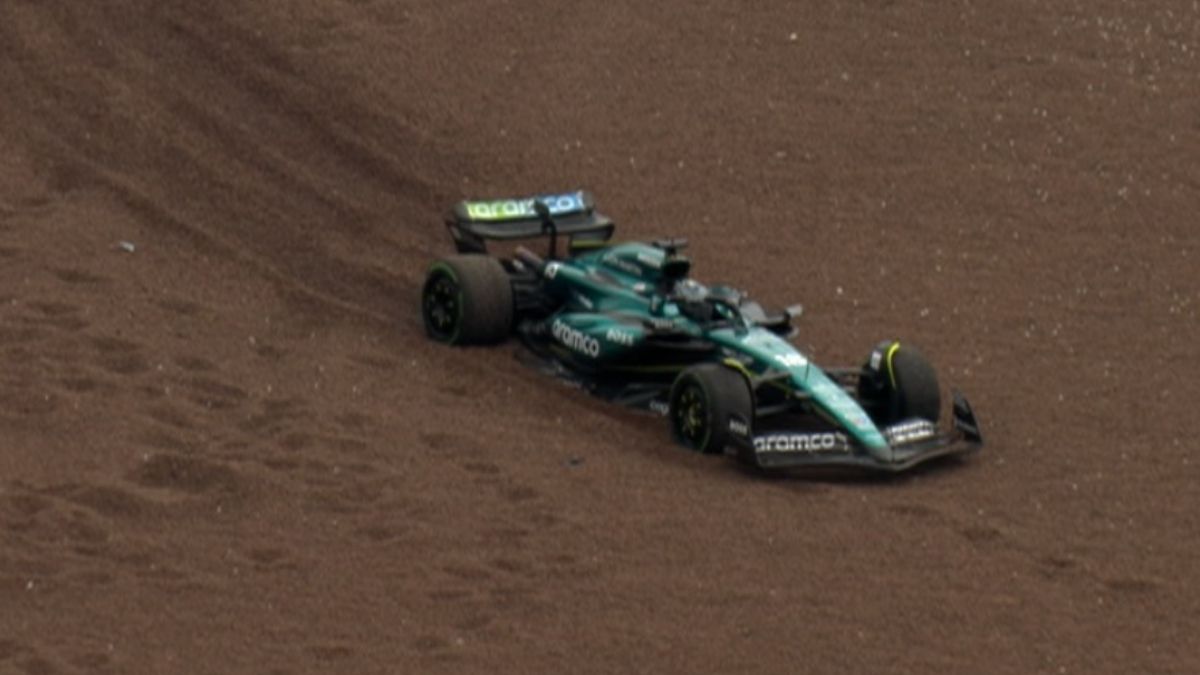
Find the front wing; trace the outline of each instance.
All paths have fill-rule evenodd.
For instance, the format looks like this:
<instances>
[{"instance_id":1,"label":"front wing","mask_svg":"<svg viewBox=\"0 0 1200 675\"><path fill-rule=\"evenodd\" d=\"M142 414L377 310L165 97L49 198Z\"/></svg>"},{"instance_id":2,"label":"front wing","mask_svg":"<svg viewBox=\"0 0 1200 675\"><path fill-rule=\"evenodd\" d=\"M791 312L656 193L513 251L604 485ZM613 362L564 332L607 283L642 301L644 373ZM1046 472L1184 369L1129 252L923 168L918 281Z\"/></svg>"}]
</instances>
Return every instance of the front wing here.
<instances>
[{"instance_id":1,"label":"front wing","mask_svg":"<svg viewBox=\"0 0 1200 675\"><path fill-rule=\"evenodd\" d=\"M882 429L889 442L887 450L873 452L855 443L844 434L834 431L795 433L780 431L754 435L737 449L738 455L749 464L768 470L816 467L844 467L891 472L900 472L937 458L954 455L965 455L979 450L983 444L982 434L971 406L960 393L954 392L952 428L948 431L939 431L929 422L922 420L908 421Z\"/></svg>"}]
</instances>

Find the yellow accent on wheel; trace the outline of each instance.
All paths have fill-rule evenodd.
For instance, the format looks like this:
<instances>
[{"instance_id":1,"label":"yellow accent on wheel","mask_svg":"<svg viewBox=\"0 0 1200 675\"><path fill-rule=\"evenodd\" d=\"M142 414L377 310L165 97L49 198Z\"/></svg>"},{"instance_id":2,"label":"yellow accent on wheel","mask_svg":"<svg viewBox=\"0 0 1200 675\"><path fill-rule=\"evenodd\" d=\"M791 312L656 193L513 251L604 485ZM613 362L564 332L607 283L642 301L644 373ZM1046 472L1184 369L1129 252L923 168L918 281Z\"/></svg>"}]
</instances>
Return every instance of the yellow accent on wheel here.
<instances>
[{"instance_id":1,"label":"yellow accent on wheel","mask_svg":"<svg viewBox=\"0 0 1200 675\"><path fill-rule=\"evenodd\" d=\"M738 371L746 377L748 381L753 381L753 375L743 363L733 358L725 358L722 362L725 366Z\"/></svg>"},{"instance_id":2,"label":"yellow accent on wheel","mask_svg":"<svg viewBox=\"0 0 1200 675\"><path fill-rule=\"evenodd\" d=\"M890 382L893 389L895 389L897 385L893 365L893 357L900 347L900 342L894 342L889 348L886 354L886 363Z\"/></svg>"}]
</instances>

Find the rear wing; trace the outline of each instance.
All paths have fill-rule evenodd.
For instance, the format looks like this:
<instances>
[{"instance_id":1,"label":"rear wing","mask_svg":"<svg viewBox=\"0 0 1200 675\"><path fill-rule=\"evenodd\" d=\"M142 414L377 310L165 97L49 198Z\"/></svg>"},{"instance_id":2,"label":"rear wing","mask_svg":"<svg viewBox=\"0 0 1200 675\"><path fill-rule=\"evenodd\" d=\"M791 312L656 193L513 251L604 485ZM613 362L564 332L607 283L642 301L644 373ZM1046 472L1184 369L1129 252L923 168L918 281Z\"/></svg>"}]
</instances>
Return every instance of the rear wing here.
<instances>
[{"instance_id":1,"label":"rear wing","mask_svg":"<svg viewBox=\"0 0 1200 675\"><path fill-rule=\"evenodd\" d=\"M486 253L486 240L514 240L567 235L572 241L607 242L613 235L615 228L613 221L595 210L594 199L590 193L581 190L567 193L538 195L522 198L487 201L463 201L458 203L446 219L446 224L460 253Z\"/></svg>"}]
</instances>

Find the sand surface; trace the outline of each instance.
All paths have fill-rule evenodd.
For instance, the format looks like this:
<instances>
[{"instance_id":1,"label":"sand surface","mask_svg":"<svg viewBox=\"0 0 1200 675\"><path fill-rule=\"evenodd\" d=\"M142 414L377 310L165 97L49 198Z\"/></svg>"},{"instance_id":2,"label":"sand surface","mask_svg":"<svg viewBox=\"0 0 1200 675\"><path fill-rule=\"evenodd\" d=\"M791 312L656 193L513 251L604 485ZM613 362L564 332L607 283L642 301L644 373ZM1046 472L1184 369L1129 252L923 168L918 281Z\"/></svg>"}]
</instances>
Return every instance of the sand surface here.
<instances>
[{"instance_id":1,"label":"sand surface","mask_svg":"<svg viewBox=\"0 0 1200 675\"><path fill-rule=\"evenodd\" d=\"M1200 523L1197 516L1200 358L1200 11L1194 1L828 2L457 0L0 1L0 673L1200 673ZM799 344L822 363L858 363L878 340L894 335L918 345L974 403L989 439L985 454L892 481L763 477L671 445L663 421L606 406L520 365L513 348L452 350L427 343L416 304L425 265L452 250L439 219L456 199L589 187L628 238L688 236L697 276L746 288L769 304L805 303Z\"/></svg>"}]
</instances>

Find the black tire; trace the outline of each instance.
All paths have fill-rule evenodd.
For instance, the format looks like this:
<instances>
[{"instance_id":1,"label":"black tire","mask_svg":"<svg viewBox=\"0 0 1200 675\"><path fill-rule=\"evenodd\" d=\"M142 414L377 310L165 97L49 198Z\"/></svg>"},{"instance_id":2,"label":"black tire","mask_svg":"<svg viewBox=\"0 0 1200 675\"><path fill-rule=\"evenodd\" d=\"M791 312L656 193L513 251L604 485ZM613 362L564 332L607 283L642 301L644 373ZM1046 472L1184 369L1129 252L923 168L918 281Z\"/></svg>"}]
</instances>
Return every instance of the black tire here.
<instances>
[{"instance_id":1,"label":"black tire","mask_svg":"<svg viewBox=\"0 0 1200 675\"><path fill-rule=\"evenodd\" d=\"M512 286L508 275L499 260L483 255L458 255L441 259L433 263L428 270L421 297L423 321L427 335L433 340L453 345L468 345L491 344L503 341L510 333L513 322L514 307Z\"/></svg>"},{"instance_id":2,"label":"black tire","mask_svg":"<svg viewBox=\"0 0 1200 675\"><path fill-rule=\"evenodd\" d=\"M885 426L916 417L937 423L941 412L940 388L935 370L923 355L914 347L891 340L880 343L872 352L863 368L859 384L859 397L878 425Z\"/></svg>"},{"instance_id":3,"label":"black tire","mask_svg":"<svg viewBox=\"0 0 1200 675\"><path fill-rule=\"evenodd\" d=\"M702 364L685 369L675 380L669 396L669 416L673 437L685 447L707 454L721 453L729 445L748 445L752 431L753 415L753 402L751 390L744 376L735 370L719 364Z\"/></svg>"}]
</instances>

